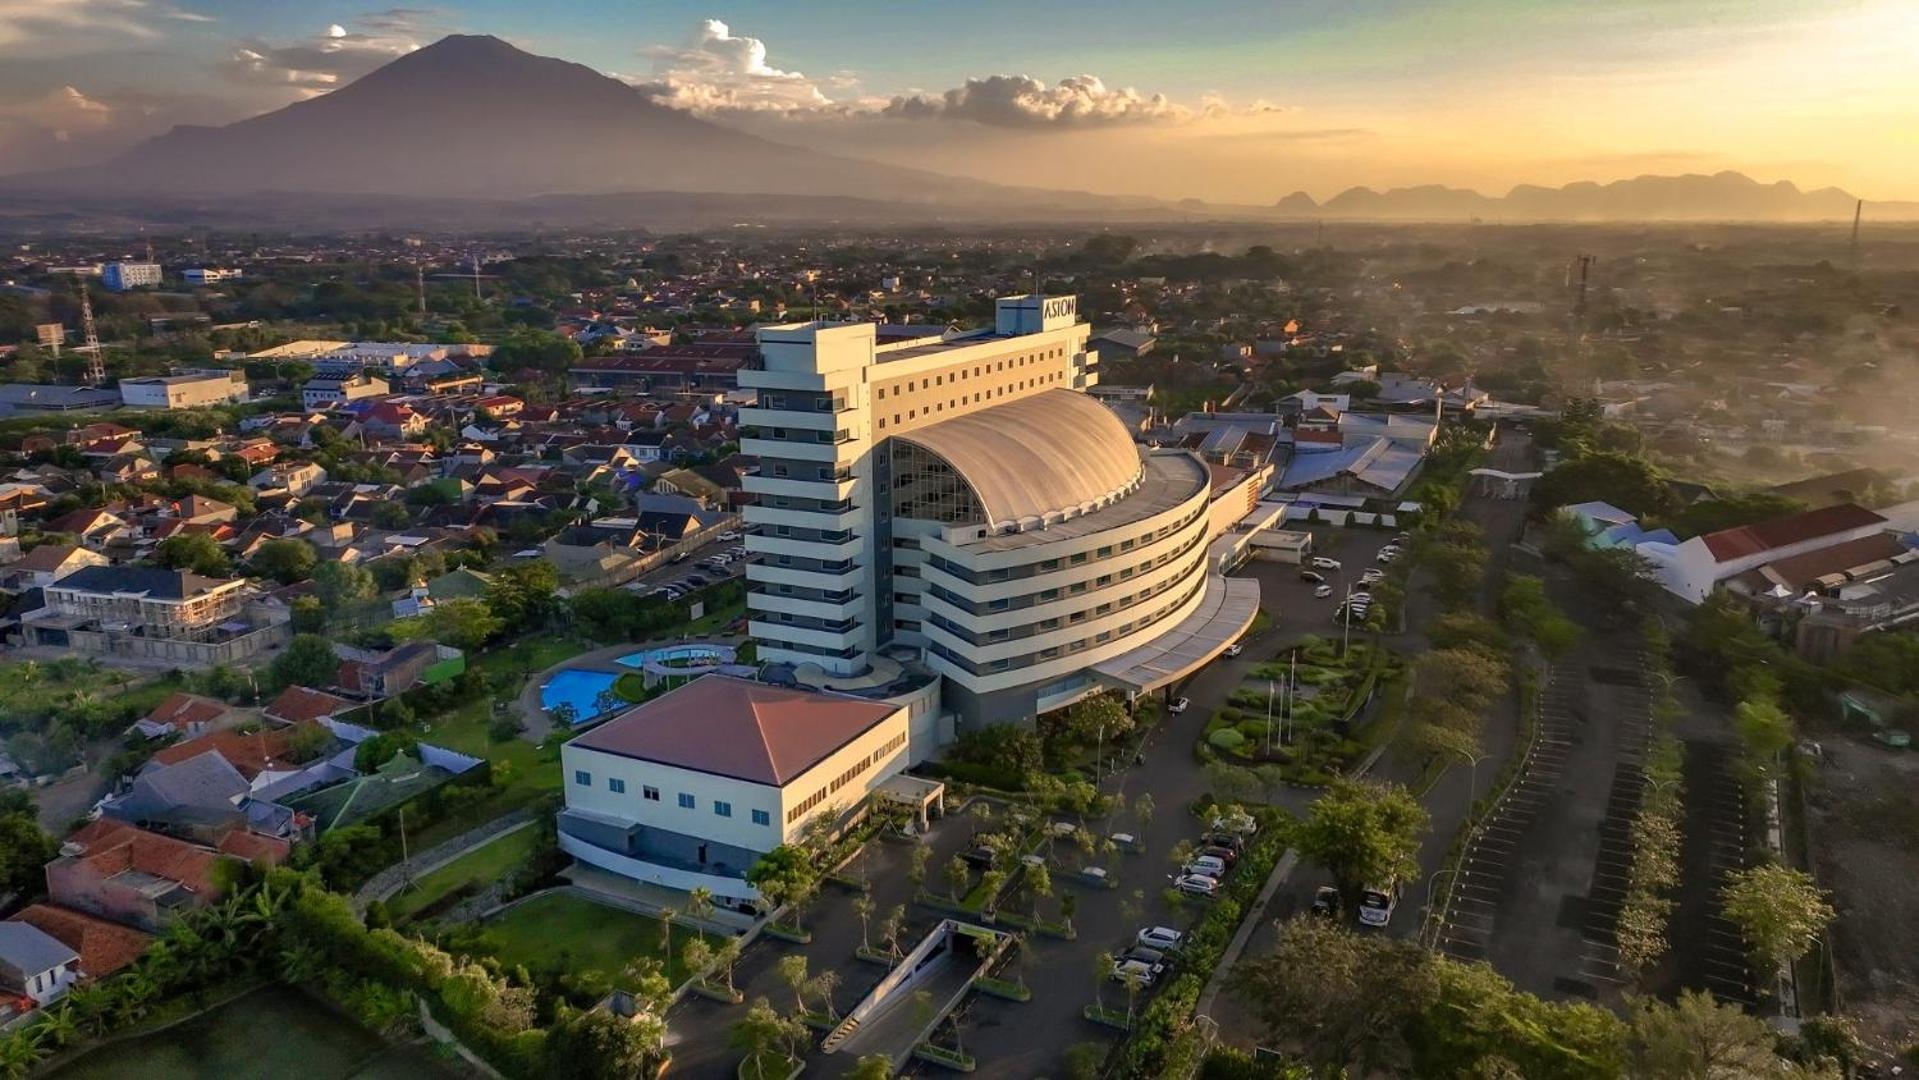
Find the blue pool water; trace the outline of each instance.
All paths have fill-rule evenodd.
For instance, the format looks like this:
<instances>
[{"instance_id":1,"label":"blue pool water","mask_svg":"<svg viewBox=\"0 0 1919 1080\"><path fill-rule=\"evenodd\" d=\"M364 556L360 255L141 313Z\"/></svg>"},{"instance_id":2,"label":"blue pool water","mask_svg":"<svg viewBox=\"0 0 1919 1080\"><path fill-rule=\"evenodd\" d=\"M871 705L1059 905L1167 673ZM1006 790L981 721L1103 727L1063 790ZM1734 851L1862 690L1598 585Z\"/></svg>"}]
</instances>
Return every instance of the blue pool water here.
<instances>
[{"instance_id":1,"label":"blue pool water","mask_svg":"<svg viewBox=\"0 0 1919 1080\"><path fill-rule=\"evenodd\" d=\"M576 724L596 718L603 711L597 702L601 694L611 689L616 679L615 675L602 672L568 669L553 674L543 686L541 692L541 707L550 713L558 705L564 704L572 706Z\"/></svg>"}]
</instances>

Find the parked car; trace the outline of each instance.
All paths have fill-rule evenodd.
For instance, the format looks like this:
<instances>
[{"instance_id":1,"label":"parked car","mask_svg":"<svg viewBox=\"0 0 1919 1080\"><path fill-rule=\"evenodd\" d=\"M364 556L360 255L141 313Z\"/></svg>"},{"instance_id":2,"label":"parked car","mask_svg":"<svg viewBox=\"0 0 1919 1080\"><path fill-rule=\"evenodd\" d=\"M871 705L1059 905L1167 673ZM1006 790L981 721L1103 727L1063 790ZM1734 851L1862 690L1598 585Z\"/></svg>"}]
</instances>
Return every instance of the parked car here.
<instances>
[{"instance_id":1,"label":"parked car","mask_svg":"<svg viewBox=\"0 0 1919 1080\"><path fill-rule=\"evenodd\" d=\"M1316 890L1311 903L1310 912L1315 916L1331 919L1339 916L1341 905L1339 890L1333 885L1323 885Z\"/></svg>"},{"instance_id":2,"label":"parked car","mask_svg":"<svg viewBox=\"0 0 1919 1080\"><path fill-rule=\"evenodd\" d=\"M1143 987L1151 987L1157 979L1160 969L1138 960L1116 960L1112 968L1111 977L1116 981L1124 983L1131 982Z\"/></svg>"},{"instance_id":3,"label":"parked car","mask_svg":"<svg viewBox=\"0 0 1919 1080\"><path fill-rule=\"evenodd\" d=\"M1181 714L1187 710L1190 706L1190 700L1183 696L1175 699L1168 705L1167 710L1169 714L1176 715Z\"/></svg>"},{"instance_id":4,"label":"parked car","mask_svg":"<svg viewBox=\"0 0 1919 1080\"><path fill-rule=\"evenodd\" d=\"M686 583L691 587L698 588L706 586L709 582L707 578L698 574L694 574L685 579Z\"/></svg>"},{"instance_id":5,"label":"parked car","mask_svg":"<svg viewBox=\"0 0 1919 1080\"><path fill-rule=\"evenodd\" d=\"M992 850L984 846L975 846L961 853L960 857L964 862L980 868L990 868L994 865L996 856Z\"/></svg>"},{"instance_id":6,"label":"parked car","mask_svg":"<svg viewBox=\"0 0 1919 1080\"><path fill-rule=\"evenodd\" d=\"M1382 565L1391 563L1397 558L1397 554L1392 552L1382 551L1376 557L1376 561Z\"/></svg>"},{"instance_id":7,"label":"parked car","mask_svg":"<svg viewBox=\"0 0 1919 1080\"><path fill-rule=\"evenodd\" d=\"M1361 891L1358 915L1360 924L1373 927L1384 927L1388 925L1395 910L1400 890L1395 882L1381 886L1370 886Z\"/></svg>"},{"instance_id":8,"label":"parked car","mask_svg":"<svg viewBox=\"0 0 1919 1080\"><path fill-rule=\"evenodd\" d=\"M1213 856L1199 856L1188 862L1183 869L1184 874L1204 876L1220 879L1226 874L1228 867L1224 860Z\"/></svg>"},{"instance_id":9,"label":"parked car","mask_svg":"<svg viewBox=\"0 0 1919 1080\"><path fill-rule=\"evenodd\" d=\"M1195 874L1178 876L1173 883L1173 888L1181 892L1210 899L1218 895L1220 884L1216 878Z\"/></svg>"},{"instance_id":10,"label":"parked car","mask_svg":"<svg viewBox=\"0 0 1919 1080\"><path fill-rule=\"evenodd\" d=\"M1236 641L1228 645L1224 651L1224 655L1230 658L1240 656L1244 647L1242 643Z\"/></svg>"},{"instance_id":11,"label":"parked car","mask_svg":"<svg viewBox=\"0 0 1919 1080\"><path fill-rule=\"evenodd\" d=\"M1235 866L1240 856L1236 850L1222 846L1214 845L1203 846L1198 855L1219 859L1229 869Z\"/></svg>"},{"instance_id":12,"label":"parked car","mask_svg":"<svg viewBox=\"0 0 1919 1080\"><path fill-rule=\"evenodd\" d=\"M731 542L741 539L741 535L738 531L729 531L718 533L716 540L722 542Z\"/></svg>"},{"instance_id":13,"label":"parked car","mask_svg":"<svg viewBox=\"0 0 1919 1080\"><path fill-rule=\"evenodd\" d=\"M1256 835L1259 829L1259 822L1249 814L1242 811L1229 820L1222 817L1216 817L1209 823L1209 829L1215 832L1228 832L1244 836Z\"/></svg>"},{"instance_id":14,"label":"parked car","mask_svg":"<svg viewBox=\"0 0 1919 1080\"><path fill-rule=\"evenodd\" d=\"M1223 848L1238 853L1243 851L1244 844L1240 837L1230 832L1214 831L1203 835L1200 842L1203 847L1212 847Z\"/></svg>"},{"instance_id":15,"label":"parked car","mask_svg":"<svg viewBox=\"0 0 1919 1080\"><path fill-rule=\"evenodd\" d=\"M1178 952L1183 945L1185 935L1181 932L1164 926L1150 926L1137 932L1135 940L1136 945L1167 952Z\"/></svg>"},{"instance_id":16,"label":"parked car","mask_svg":"<svg viewBox=\"0 0 1919 1080\"><path fill-rule=\"evenodd\" d=\"M1155 969L1156 973L1162 972L1173 963L1171 956L1165 951L1135 944L1116 958L1122 961L1137 961L1146 964Z\"/></svg>"},{"instance_id":17,"label":"parked car","mask_svg":"<svg viewBox=\"0 0 1919 1080\"><path fill-rule=\"evenodd\" d=\"M1334 593L1333 587L1329 584L1321 584L1314 591L1315 598L1326 598L1331 597Z\"/></svg>"},{"instance_id":18,"label":"parked car","mask_svg":"<svg viewBox=\"0 0 1919 1080\"><path fill-rule=\"evenodd\" d=\"M1325 557L1313 557L1309 564L1316 569L1327 571L1338 571L1342 569L1342 563L1337 560Z\"/></svg>"},{"instance_id":19,"label":"parked car","mask_svg":"<svg viewBox=\"0 0 1919 1080\"><path fill-rule=\"evenodd\" d=\"M1312 570L1302 570L1299 574L1300 580L1311 583L1322 584L1327 580L1324 575Z\"/></svg>"},{"instance_id":20,"label":"parked car","mask_svg":"<svg viewBox=\"0 0 1919 1080\"><path fill-rule=\"evenodd\" d=\"M1377 568L1369 568L1360 576L1360 583L1368 585L1377 583L1383 580L1385 576L1384 571Z\"/></svg>"}]
</instances>

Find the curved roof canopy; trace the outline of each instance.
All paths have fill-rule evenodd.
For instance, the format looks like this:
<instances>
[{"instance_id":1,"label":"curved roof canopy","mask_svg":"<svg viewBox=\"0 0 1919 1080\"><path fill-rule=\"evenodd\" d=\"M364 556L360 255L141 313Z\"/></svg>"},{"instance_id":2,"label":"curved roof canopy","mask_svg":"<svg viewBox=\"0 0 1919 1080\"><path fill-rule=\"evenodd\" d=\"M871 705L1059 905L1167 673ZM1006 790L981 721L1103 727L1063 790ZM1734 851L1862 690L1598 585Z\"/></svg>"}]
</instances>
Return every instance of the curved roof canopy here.
<instances>
[{"instance_id":1,"label":"curved roof canopy","mask_svg":"<svg viewBox=\"0 0 1919 1080\"><path fill-rule=\"evenodd\" d=\"M972 486L993 526L1037 524L1090 510L1137 485L1143 468L1140 453L1122 422L1105 406L1088 395L1066 389L1050 389L1024 398L944 420L897 437L940 456Z\"/></svg>"}]
</instances>

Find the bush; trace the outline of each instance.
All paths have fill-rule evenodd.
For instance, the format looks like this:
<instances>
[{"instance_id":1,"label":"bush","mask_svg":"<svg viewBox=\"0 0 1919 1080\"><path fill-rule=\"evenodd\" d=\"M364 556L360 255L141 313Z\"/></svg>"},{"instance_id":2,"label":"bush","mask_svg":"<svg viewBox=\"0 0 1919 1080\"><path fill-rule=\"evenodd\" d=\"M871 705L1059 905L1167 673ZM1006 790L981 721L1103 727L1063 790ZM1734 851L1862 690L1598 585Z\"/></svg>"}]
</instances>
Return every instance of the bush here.
<instances>
[{"instance_id":1,"label":"bush","mask_svg":"<svg viewBox=\"0 0 1919 1080\"><path fill-rule=\"evenodd\" d=\"M1247 742L1247 738L1234 728L1223 728L1215 731L1207 737L1208 742L1216 748L1228 752L1238 752Z\"/></svg>"}]
</instances>

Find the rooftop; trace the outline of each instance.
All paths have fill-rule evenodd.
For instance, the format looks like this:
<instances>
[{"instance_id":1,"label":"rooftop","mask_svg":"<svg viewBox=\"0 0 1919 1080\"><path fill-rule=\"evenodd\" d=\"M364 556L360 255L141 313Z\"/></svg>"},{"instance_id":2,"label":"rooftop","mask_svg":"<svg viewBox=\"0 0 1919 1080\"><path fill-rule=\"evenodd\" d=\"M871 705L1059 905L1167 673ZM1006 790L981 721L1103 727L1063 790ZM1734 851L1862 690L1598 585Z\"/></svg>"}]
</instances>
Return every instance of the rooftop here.
<instances>
[{"instance_id":1,"label":"rooftop","mask_svg":"<svg viewBox=\"0 0 1919 1080\"><path fill-rule=\"evenodd\" d=\"M1139 451L1123 424L1095 398L1071 390L1049 389L1027 397L947 419L898 437L939 455L968 481L984 507L990 525L999 526L1041 520L1051 514L1087 510L1138 482L1142 469Z\"/></svg>"},{"instance_id":2,"label":"rooftop","mask_svg":"<svg viewBox=\"0 0 1919 1080\"><path fill-rule=\"evenodd\" d=\"M101 978L126 966L143 953L152 941L151 935L80 911L48 904L34 904L11 916L12 920L35 927L56 939L78 954L81 971L93 978Z\"/></svg>"},{"instance_id":3,"label":"rooftop","mask_svg":"<svg viewBox=\"0 0 1919 1080\"><path fill-rule=\"evenodd\" d=\"M1037 529L993 535L959 544L968 552L1006 551L1067 540L1121 527L1169 510L1202 491L1210 491L1211 477L1203 460L1184 451L1161 451L1146 455L1140 485L1126 496L1089 513L1078 515Z\"/></svg>"},{"instance_id":4,"label":"rooftop","mask_svg":"<svg viewBox=\"0 0 1919 1080\"><path fill-rule=\"evenodd\" d=\"M185 600L218 590L230 584L237 584L237 580L210 578L184 571L134 566L88 566L58 581L53 588L103 594L137 594L164 600Z\"/></svg>"},{"instance_id":5,"label":"rooftop","mask_svg":"<svg viewBox=\"0 0 1919 1080\"><path fill-rule=\"evenodd\" d=\"M575 739L571 746L777 787L785 785L899 710L895 707L838 694L792 689L711 673L637 707Z\"/></svg>"},{"instance_id":6,"label":"rooftop","mask_svg":"<svg viewBox=\"0 0 1919 1080\"><path fill-rule=\"evenodd\" d=\"M1853 504L1839 504L1772 520L1706 534L1701 538L1715 560L1722 563L1861 527L1886 524L1886 519L1876 513Z\"/></svg>"}]
</instances>

